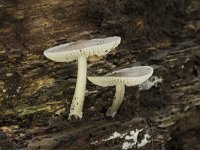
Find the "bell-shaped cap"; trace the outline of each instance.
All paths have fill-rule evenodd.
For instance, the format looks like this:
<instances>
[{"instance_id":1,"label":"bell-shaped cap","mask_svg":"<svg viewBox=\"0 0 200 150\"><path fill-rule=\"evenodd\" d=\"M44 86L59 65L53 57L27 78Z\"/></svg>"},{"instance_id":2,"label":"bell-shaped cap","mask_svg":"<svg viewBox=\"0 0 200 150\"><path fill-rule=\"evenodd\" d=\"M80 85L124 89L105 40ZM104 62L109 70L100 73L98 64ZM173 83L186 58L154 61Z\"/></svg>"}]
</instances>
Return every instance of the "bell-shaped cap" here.
<instances>
[{"instance_id":1,"label":"bell-shaped cap","mask_svg":"<svg viewBox=\"0 0 200 150\"><path fill-rule=\"evenodd\" d=\"M133 86L138 85L142 83L152 76L153 72L153 68L149 66L139 66L135 67L127 68L110 73L103 76L89 76L88 79L93 83L100 86L105 87L110 86L114 86L119 84L123 84L127 86Z\"/></svg>"},{"instance_id":2,"label":"bell-shaped cap","mask_svg":"<svg viewBox=\"0 0 200 150\"><path fill-rule=\"evenodd\" d=\"M121 41L121 38L116 36L112 37L110 37L98 39L86 40L82 40L75 42L64 44L50 48L44 51L44 55L48 58L54 61L59 62L70 62L77 59L81 56L84 55L87 57L95 55L100 56L105 55L119 45Z\"/></svg>"}]
</instances>

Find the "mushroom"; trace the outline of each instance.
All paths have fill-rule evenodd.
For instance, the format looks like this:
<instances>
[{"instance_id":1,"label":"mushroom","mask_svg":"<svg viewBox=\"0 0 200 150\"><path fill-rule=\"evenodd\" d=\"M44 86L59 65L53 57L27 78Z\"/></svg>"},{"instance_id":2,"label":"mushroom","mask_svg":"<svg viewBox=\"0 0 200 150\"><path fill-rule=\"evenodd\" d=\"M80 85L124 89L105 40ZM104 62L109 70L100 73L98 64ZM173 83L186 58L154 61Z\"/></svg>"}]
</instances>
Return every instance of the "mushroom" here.
<instances>
[{"instance_id":1,"label":"mushroom","mask_svg":"<svg viewBox=\"0 0 200 150\"><path fill-rule=\"evenodd\" d=\"M139 66L135 67L127 68L110 73L103 76L88 76L88 78L91 82L95 84L103 87L112 86L116 86L115 98L114 99L111 107L107 110L106 115L109 116L114 117L117 112L117 111L123 100L125 91L125 85L128 86L133 86L138 85L142 83L152 76L153 72L153 68L149 66Z\"/></svg>"},{"instance_id":2,"label":"mushroom","mask_svg":"<svg viewBox=\"0 0 200 150\"><path fill-rule=\"evenodd\" d=\"M86 86L87 72L87 57L96 55L99 56L105 55L119 45L121 41L120 37L115 36L113 37L103 38L101 39L83 40L78 41L60 45L46 50L44 51L44 55L48 58L54 61L59 62L70 62L78 59L78 66L77 79L75 91L72 102L70 110L69 119L73 116L76 118L82 118L82 112L84 100Z\"/></svg>"}]
</instances>

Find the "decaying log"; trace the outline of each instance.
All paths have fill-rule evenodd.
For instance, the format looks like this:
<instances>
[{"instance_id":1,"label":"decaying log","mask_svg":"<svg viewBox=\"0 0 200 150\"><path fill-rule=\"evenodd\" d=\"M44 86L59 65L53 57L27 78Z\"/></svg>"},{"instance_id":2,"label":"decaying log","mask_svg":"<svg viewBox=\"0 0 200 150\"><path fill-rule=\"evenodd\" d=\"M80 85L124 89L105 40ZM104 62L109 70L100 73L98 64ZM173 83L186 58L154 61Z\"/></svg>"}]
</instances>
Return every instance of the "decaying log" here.
<instances>
[{"instance_id":1,"label":"decaying log","mask_svg":"<svg viewBox=\"0 0 200 150\"><path fill-rule=\"evenodd\" d=\"M111 5L113 1L109 1L67 0L0 0L0 126L0 148L18 149L25 148L36 149L40 148L49 149L62 149L67 147L71 149L103 149L107 148L120 149L123 141L118 138L108 141L99 142L95 144L90 143L107 138L117 131L121 133L129 132L136 129L144 128L142 135L146 132L151 135L151 142L147 145L147 149L161 149L168 139L182 134L187 138L187 131L195 138L197 137L193 132L199 130L199 117L200 95L200 49L198 41L198 34L195 38L194 36L199 31L198 20L186 22L183 33L176 40L176 36L169 40L155 41L150 44L145 36L150 28L145 28L146 23L151 26L151 22L145 22L149 15L142 17L140 13L136 15L132 11L137 5L139 13L143 8L143 3L134 4L140 1L116 1ZM152 88L147 91L140 91L136 88L127 88L124 102L120 109L116 118L106 118L105 113L112 101L114 89L98 87L88 83L86 94L86 102L84 106L84 116L82 121L71 122L66 119L69 109L76 82L76 66L75 62L69 63L56 63L46 59L42 54L45 49L66 42L84 38L103 37L110 35L110 29L112 28L118 32L111 32L123 35L124 40L119 48L103 58L93 58L89 60L88 71L88 75L102 75L114 70L135 65L152 65L155 69L154 75L162 78L163 82ZM198 12L199 7L195 7L199 3L194 0L194 4L185 6L182 12L187 10L187 14L193 14ZM115 13L118 8L121 10L115 18ZM174 132L175 128L180 128L180 131ZM189 38L184 38L188 35L194 35ZM188 124L183 128L184 121ZM133 25L138 28L130 29ZM137 16L137 18L132 20L133 16ZM190 120L193 124L188 126ZM103 7L104 12L99 11ZM98 7L94 7L97 2ZM191 34L185 32L189 30ZM171 36L172 33L166 32ZM94 12L89 15L88 12ZM190 118L194 118L193 122ZM90 19L94 21L87 21ZM159 22L152 22L156 24Z\"/></svg>"}]
</instances>

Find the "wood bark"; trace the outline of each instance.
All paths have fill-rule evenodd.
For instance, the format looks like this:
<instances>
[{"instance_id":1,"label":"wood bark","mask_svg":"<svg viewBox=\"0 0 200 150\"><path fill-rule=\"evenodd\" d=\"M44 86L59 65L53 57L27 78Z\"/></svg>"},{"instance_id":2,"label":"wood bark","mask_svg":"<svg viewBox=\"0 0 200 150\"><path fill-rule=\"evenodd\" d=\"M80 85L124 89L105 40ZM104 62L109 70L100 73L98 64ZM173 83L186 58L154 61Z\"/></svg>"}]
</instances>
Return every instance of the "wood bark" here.
<instances>
[{"instance_id":1,"label":"wood bark","mask_svg":"<svg viewBox=\"0 0 200 150\"><path fill-rule=\"evenodd\" d=\"M144 9L151 12L155 7L142 8L146 1L106 1L96 0L92 1L84 0L0 0L0 126L0 149L19 149L24 148L37 149L41 148L48 149L104 149L108 148L120 149L123 141L118 139L91 144L91 142L98 141L109 137L116 131L123 133L138 129L145 128L142 134L149 133L151 136L151 143L147 145L147 149L161 149L167 142L170 137L178 138L189 143L187 133L195 139L199 139L195 132L199 131L200 81L200 52L198 34L200 30L198 16L199 8L199 1L193 0L185 8L178 11L193 15L193 20L182 20L178 17L185 26L181 25L182 28L168 32L167 27L162 30L170 36L166 39L149 41L147 36L156 26L152 28L149 26L159 24L158 20L154 19L155 22L148 21L149 13L142 13ZM55 63L45 58L42 54L45 49L53 46L71 41L96 37L105 37L113 34L118 35L122 35L122 45L103 59L94 57L88 61L88 75L102 75L108 73L112 70L116 70L135 65L152 65L155 69L154 75L163 78L163 82L147 91L140 91L136 88L128 88L123 102L115 119L105 117L106 111L111 105L115 89L98 87L88 83L86 97L86 101L83 112L84 117L82 121L70 122L66 119L74 92L76 77L77 64L73 62L71 63ZM194 145L198 146L199 142L194 140ZM163 13L169 9L166 7L165 11L159 10ZM158 18L160 13L154 13ZM155 2L150 5L157 6ZM150 21L155 16L150 16ZM164 20L165 23L172 22ZM177 127L179 131L174 132Z\"/></svg>"}]
</instances>

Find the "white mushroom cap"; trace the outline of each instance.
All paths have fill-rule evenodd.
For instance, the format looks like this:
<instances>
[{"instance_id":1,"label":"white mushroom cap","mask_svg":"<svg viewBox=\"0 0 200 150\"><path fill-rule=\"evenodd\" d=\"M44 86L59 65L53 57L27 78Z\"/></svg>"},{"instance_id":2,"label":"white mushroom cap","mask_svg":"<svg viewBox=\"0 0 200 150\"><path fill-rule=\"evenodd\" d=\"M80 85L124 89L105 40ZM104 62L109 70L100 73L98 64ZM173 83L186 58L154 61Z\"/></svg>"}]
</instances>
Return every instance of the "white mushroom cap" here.
<instances>
[{"instance_id":1,"label":"white mushroom cap","mask_svg":"<svg viewBox=\"0 0 200 150\"><path fill-rule=\"evenodd\" d=\"M148 78L152 76L153 72L153 68L149 66L136 66L138 67L133 67L124 69L107 74L103 76L99 76L95 77L93 76L89 76L88 79L93 83L100 86L105 87L110 86L114 86L119 84L123 84L127 86L131 86L138 85L142 83L148 79Z\"/></svg>"},{"instance_id":2,"label":"white mushroom cap","mask_svg":"<svg viewBox=\"0 0 200 150\"><path fill-rule=\"evenodd\" d=\"M44 51L44 55L48 58L54 61L59 62L70 62L77 59L81 56L84 55L87 57L95 55L100 56L105 55L119 45L121 41L121 38L116 36L112 37L104 38L100 39L84 40L82 40L78 41L60 45L46 50Z\"/></svg>"}]
</instances>

